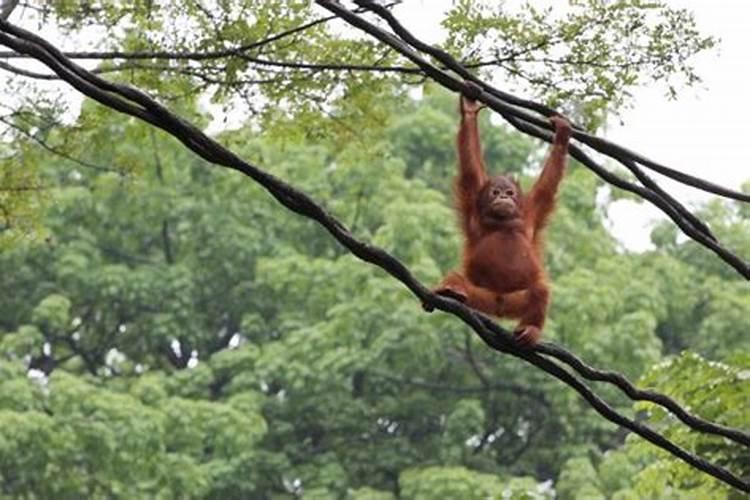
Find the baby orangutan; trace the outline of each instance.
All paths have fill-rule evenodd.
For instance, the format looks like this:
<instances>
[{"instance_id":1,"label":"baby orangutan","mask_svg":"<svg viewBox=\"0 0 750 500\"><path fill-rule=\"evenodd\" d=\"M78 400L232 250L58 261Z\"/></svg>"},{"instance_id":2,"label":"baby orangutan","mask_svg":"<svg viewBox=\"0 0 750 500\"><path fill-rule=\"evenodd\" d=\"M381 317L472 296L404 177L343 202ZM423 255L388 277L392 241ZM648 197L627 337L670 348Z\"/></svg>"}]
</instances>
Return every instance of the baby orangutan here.
<instances>
[{"instance_id":1,"label":"baby orangutan","mask_svg":"<svg viewBox=\"0 0 750 500\"><path fill-rule=\"evenodd\" d=\"M515 180L505 176L488 177L483 164L476 116L483 106L468 97L460 97L461 122L457 138L459 170L455 183L455 195L460 224L465 238L461 269L448 274L434 291L438 294L460 301L477 310L495 316L521 320L514 332L517 343L529 347L539 341L544 323L550 295L543 266L543 243L541 234L554 209L556 192L564 173L571 130L571 124L560 115L549 118L555 127L554 141L541 174L528 194L524 194Z\"/></svg>"}]
</instances>

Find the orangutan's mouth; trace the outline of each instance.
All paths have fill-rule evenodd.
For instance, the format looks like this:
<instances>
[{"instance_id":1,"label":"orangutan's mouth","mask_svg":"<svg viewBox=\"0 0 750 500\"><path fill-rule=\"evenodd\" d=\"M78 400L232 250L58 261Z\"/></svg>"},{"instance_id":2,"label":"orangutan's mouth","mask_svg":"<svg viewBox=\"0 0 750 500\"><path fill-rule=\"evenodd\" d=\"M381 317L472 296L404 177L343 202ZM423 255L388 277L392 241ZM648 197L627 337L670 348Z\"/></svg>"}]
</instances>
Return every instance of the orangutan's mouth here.
<instances>
[{"instance_id":1,"label":"orangutan's mouth","mask_svg":"<svg viewBox=\"0 0 750 500\"><path fill-rule=\"evenodd\" d=\"M508 199L501 199L493 202L491 205L493 209L500 209L504 211L508 210L512 210L515 206L512 200Z\"/></svg>"},{"instance_id":2,"label":"orangutan's mouth","mask_svg":"<svg viewBox=\"0 0 750 500\"><path fill-rule=\"evenodd\" d=\"M507 217L515 214L515 205L512 200L503 199L495 201L490 205L493 215L501 217Z\"/></svg>"}]
</instances>

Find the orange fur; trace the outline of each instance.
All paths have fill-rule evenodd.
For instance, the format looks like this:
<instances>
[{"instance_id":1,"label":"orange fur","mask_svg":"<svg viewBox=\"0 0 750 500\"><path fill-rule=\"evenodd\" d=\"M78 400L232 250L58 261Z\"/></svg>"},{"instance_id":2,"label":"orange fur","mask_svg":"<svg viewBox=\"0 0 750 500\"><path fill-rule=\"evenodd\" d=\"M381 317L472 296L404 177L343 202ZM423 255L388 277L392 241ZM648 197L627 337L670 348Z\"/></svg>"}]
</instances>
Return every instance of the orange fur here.
<instances>
[{"instance_id":1,"label":"orange fur","mask_svg":"<svg viewBox=\"0 0 750 500\"><path fill-rule=\"evenodd\" d=\"M556 194L564 173L571 127L567 120L558 116L551 118L556 130L553 144L541 174L528 194L523 194L516 181L504 176L488 177L483 163L476 115L482 107L475 101L462 96L460 105L461 121L457 141L459 169L455 184L456 204L460 225L465 237L461 269L448 274L434 292L465 302L471 307L488 314L520 320L515 332L517 340L521 345L532 345L539 341L544 324L549 300L549 289L543 265L543 244L541 233L554 210Z\"/></svg>"}]
</instances>

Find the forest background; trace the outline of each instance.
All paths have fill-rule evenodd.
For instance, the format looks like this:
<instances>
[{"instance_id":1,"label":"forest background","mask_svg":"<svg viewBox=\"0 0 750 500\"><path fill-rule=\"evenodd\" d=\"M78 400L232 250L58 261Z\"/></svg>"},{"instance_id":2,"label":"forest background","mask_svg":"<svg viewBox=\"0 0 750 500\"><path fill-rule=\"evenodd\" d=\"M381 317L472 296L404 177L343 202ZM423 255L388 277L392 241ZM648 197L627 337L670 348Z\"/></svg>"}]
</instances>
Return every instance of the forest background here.
<instances>
[{"instance_id":1,"label":"forest background","mask_svg":"<svg viewBox=\"0 0 750 500\"><path fill-rule=\"evenodd\" d=\"M162 132L89 101L72 107L65 85L41 77L50 72L3 52L0 156L0 493L9 498L348 498L360 500L443 498L732 498L738 493L602 419L574 392L522 362L490 350L452 316L422 313L420 304L390 276L355 259L317 226L285 210L245 177L207 164ZM428 285L456 265L460 244L451 204L457 97L424 80L390 50L330 20L273 40L326 14L306 1L54 2L18 7L10 20L43 35L53 33L66 50L100 54L81 60L107 78L137 85L198 125L218 131L223 118L247 115L241 126L216 133L222 144L319 200L358 237L388 249ZM701 417L738 429L750 426L749 288L746 280L664 220L651 230L651 250L630 252L608 232L608 206L626 196L574 162L568 173L546 242L554 296L545 338L568 348L592 365L619 371L643 386L669 394ZM524 95L558 106L593 131L633 104L631 91L639 85L656 85L673 97L700 80L690 62L718 42L698 31L690 13L659 2L582 0L560 14L531 6L495 7L493 2L456 2L443 19L446 49L490 78L525 90ZM729 441L694 433L658 408L602 387L606 400L689 449L747 477L749 452ZM483 113L482 128L487 163L492 169L518 174L527 187L539 169L546 147ZM694 209L737 255L750 256L750 206L715 198ZM250 49L206 59L175 57L250 45ZM113 52L148 54L148 58L104 57Z\"/></svg>"}]
</instances>

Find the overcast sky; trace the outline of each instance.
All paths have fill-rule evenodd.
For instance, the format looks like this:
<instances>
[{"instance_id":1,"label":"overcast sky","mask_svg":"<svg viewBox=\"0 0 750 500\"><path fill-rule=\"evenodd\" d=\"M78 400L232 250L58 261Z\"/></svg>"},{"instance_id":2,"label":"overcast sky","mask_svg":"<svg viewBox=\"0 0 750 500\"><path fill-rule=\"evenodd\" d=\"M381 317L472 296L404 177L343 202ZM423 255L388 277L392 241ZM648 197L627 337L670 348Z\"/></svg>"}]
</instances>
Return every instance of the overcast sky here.
<instances>
[{"instance_id":1,"label":"overcast sky","mask_svg":"<svg viewBox=\"0 0 750 500\"><path fill-rule=\"evenodd\" d=\"M700 87L681 90L678 101L667 101L662 89L636 89L634 108L622 115L623 125L614 122L601 134L609 139L667 165L737 190L744 181L750 180L750 99L746 98L750 74L750 0L667 0L670 6L692 9L702 33L720 37L719 49L696 59L697 72L704 80ZM655 209L635 207L633 202L622 201L615 204L610 212L613 232L631 249L647 248L649 240L649 228L662 213ZM441 33L437 28L443 9L450 5L450 0L408 0L397 12L406 25L425 37L437 41ZM662 184L673 194L690 205L711 197L690 188L685 188L665 180ZM539 0L540 5L551 2Z\"/></svg>"},{"instance_id":2,"label":"overcast sky","mask_svg":"<svg viewBox=\"0 0 750 500\"><path fill-rule=\"evenodd\" d=\"M704 79L700 88L689 89L681 93L677 101L669 101L653 90L643 88L637 92L635 107L624 115L625 125L613 126L605 133L609 138L624 145L629 145L650 157L678 169L737 190L743 182L750 180L750 102L747 98L748 80L750 76L750 57L747 51L750 46L750 0L670 0L670 4L694 10L700 30L721 38L719 49L697 59L697 72ZM643 228L643 222L658 217L655 209L637 211L638 217L628 216L628 203L624 202L611 213L616 224L613 229L616 234L626 238L631 245L640 246L647 240L648 231ZM665 182L666 187L684 201L698 201L712 198L704 193Z\"/></svg>"}]
</instances>

